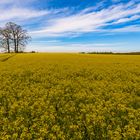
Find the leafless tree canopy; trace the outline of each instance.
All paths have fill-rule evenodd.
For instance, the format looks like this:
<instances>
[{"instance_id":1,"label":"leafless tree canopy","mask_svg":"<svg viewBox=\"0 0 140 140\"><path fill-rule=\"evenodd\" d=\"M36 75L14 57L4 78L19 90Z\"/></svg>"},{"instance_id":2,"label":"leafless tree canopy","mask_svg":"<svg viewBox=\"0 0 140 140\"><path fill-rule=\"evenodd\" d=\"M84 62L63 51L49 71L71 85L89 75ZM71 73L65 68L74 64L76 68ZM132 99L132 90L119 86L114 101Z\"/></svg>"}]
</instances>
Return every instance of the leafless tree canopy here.
<instances>
[{"instance_id":1,"label":"leafless tree canopy","mask_svg":"<svg viewBox=\"0 0 140 140\"><path fill-rule=\"evenodd\" d=\"M11 50L15 52L16 53L17 53L24 50L29 40L30 42L31 38L28 34L26 30L23 30L21 26L16 24L12 22L8 22L5 26L4 28L0 28L0 47L4 48L9 54Z\"/></svg>"}]
</instances>

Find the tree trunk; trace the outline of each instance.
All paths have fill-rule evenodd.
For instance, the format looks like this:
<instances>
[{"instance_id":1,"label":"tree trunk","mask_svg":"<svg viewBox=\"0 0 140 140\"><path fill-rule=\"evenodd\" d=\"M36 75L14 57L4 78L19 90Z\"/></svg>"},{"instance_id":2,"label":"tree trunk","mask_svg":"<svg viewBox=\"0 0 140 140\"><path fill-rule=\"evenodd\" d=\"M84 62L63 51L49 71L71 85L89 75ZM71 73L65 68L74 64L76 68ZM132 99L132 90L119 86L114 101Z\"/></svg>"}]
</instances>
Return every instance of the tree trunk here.
<instances>
[{"instance_id":1,"label":"tree trunk","mask_svg":"<svg viewBox=\"0 0 140 140\"><path fill-rule=\"evenodd\" d=\"M9 39L7 39L7 48L9 54L10 52L10 46Z\"/></svg>"},{"instance_id":2,"label":"tree trunk","mask_svg":"<svg viewBox=\"0 0 140 140\"><path fill-rule=\"evenodd\" d=\"M16 41L15 37L14 40L14 45L15 49L14 47L15 53L17 53Z\"/></svg>"},{"instance_id":3,"label":"tree trunk","mask_svg":"<svg viewBox=\"0 0 140 140\"><path fill-rule=\"evenodd\" d=\"M16 43L17 49L17 54L19 50L19 46L18 39L20 38L17 37Z\"/></svg>"}]
</instances>

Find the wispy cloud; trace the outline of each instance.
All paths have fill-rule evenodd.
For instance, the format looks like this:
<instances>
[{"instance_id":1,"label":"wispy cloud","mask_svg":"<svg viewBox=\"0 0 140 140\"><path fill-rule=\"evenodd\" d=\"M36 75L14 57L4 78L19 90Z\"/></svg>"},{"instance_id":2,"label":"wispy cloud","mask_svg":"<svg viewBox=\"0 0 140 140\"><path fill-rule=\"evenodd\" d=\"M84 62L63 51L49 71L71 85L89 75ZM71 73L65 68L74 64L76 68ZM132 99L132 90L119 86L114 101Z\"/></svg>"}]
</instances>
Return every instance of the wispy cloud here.
<instances>
[{"instance_id":1,"label":"wispy cloud","mask_svg":"<svg viewBox=\"0 0 140 140\"><path fill-rule=\"evenodd\" d=\"M89 7L82 10L78 12L78 11L74 12L74 8L70 9L69 8L53 9L48 9L40 10L34 9L30 7L24 7L23 5L20 7L16 6L22 1L18 0L1 0L0 2L1 6L4 5L9 4L11 5L6 11L5 8L0 7L0 13L2 13L0 16L0 22L3 23L9 21L14 21L19 22L19 21L28 23L32 20L32 24L37 21L41 16L42 18L41 23L38 23L38 28L34 29L35 30L30 29L30 34L34 37L61 37L65 36L76 37L81 35L82 34L92 32L110 32L110 30L105 28L111 26L118 24L128 23L136 20L140 20L140 3L135 3L136 0L135 1L131 1L125 4L120 3L116 5L112 5L108 7L103 7L104 1L99 3L95 6ZM123 31L129 32L132 27L128 27L124 26L119 29L112 28L111 32L115 31L113 32L119 31L119 32ZM28 4L38 0L29 0L31 1L27 1L24 3ZM133 31L137 31L138 27L137 26L133 26ZM115 1L117 0L112 0Z\"/></svg>"},{"instance_id":2,"label":"wispy cloud","mask_svg":"<svg viewBox=\"0 0 140 140\"><path fill-rule=\"evenodd\" d=\"M25 23L32 22L29 20L34 19L36 19L47 15L50 14L50 11L46 9L45 10L41 10L34 8L31 6L32 2L38 1L36 0L29 0L25 1L17 0L0 0L0 24L1 26L5 24L6 22L13 21L17 23L21 22L22 23L27 22Z\"/></svg>"},{"instance_id":3,"label":"wispy cloud","mask_svg":"<svg viewBox=\"0 0 140 140\"><path fill-rule=\"evenodd\" d=\"M140 15L136 15L132 16L128 18L122 18L112 23L113 24L117 24L124 23L132 21L139 19L140 19Z\"/></svg>"},{"instance_id":4,"label":"wispy cloud","mask_svg":"<svg viewBox=\"0 0 140 140\"><path fill-rule=\"evenodd\" d=\"M32 3L33 2L38 0L28 0L24 1L18 0L0 0L0 6L2 6L6 4L17 5L21 5L22 3L22 6L26 4Z\"/></svg>"},{"instance_id":5,"label":"wispy cloud","mask_svg":"<svg viewBox=\"0 0 140 140\"><path fill-rule=\"evenodd\" d=\"M78 13L67 16L61 17L60 18L56 17L54 18L56 19L51 19L47 22L50 23L44 27L39 29L35 31L32 31L31 34L35 36L36 35L51 36L57 36L76 35L74 34L79 35L84 33L93 32L98 32L105 31L107 26L111 24L113 25L117 24L124 23L140 19L140 4L136 4L132 1L126 4L122 4L114 5L104 9L97 11L92 10L92 8L85 9L81 11ZM125 29L127 29L124 25L125 31L130 31ZM135 28L135 27L136 26L132 27ZM116 30L115 28L114 31Z\"/></svg>"},{"instance_id":6,"label":"wispy cloud","mask_svg":"<svg viewBox=\"0 0 140 140\"><path fill-rule=\"evenodd\" d=\"M128 26L121 28L110 30L108 31L111 32L140 32L140 26L138 25L131 25L129 26Z\"/></svg>"},{"instance_id":7,"label":"wispy cloud","mask_svg":"<svg viewBox=\"0 0 140 140\"><path fill-rule=\"evenodd\" d=\"M31 9L21 8L13 8L6 10L0 9L0 13L2 13L0 16L0 21L9 21L14 19L19 20L23 20L27 19L32 18L43 16L49 14L49 12L47 11L39 10L41 11Z\"/></svg>"}]
</instances>

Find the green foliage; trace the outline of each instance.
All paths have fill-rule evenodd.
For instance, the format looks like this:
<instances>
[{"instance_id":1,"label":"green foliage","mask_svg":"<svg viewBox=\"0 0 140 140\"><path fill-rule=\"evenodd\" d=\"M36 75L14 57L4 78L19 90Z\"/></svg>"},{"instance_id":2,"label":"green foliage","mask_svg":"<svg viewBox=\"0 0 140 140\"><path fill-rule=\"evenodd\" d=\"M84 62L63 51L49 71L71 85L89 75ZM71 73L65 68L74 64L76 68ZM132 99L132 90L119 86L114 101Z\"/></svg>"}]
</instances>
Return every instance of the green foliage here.
<instances>
[{"instance_id":1,"label":"green foliage","mask_svg":"<svg viewBox=\"0 0 140 140\"><path fill-rule=\"evenodd\" d=\"M140 56L110 55L71 54L43 54L38 53L34 54L19 54L9 58L8 54L1 54L0 57L0 139L5 140L24 140L37 139L42 140L47 139L56 140L54 139L67 140L67 139L74 140L112 140L127 139L131 140L136 139L140 139ZM9 59L3 62L4 57L8 57Z\"/></svg>"}]
</instances>

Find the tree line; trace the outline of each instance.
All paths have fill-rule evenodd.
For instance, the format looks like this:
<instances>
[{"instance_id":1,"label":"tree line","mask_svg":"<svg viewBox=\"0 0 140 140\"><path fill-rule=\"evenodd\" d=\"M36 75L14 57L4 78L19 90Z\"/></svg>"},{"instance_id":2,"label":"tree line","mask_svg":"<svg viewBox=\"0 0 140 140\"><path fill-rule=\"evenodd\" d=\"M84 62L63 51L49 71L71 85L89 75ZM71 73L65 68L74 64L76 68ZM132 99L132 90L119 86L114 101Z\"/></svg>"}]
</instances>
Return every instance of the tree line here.
<instances>
[{"instance_id":1,"label":"tree line","mask_svg":"<svg viewBox=\"0 0 140 140\"><path fill-rule=\"evenodd\" d=\"M24 30L21 26L16 24L12 22L8 22L8 24L7 22L3 28L0 28L0 47L4 49L6 52L11 53L9 52L13 52L17 53L20 52L24 50L27 44L31 39L31 38L28 34L26 30Z\"/></svg>"}]
</instances>

